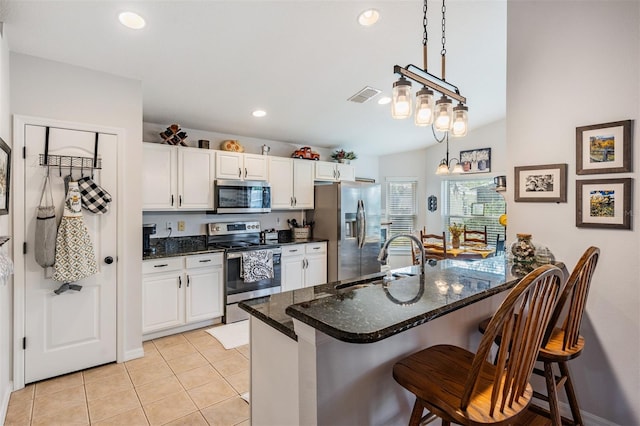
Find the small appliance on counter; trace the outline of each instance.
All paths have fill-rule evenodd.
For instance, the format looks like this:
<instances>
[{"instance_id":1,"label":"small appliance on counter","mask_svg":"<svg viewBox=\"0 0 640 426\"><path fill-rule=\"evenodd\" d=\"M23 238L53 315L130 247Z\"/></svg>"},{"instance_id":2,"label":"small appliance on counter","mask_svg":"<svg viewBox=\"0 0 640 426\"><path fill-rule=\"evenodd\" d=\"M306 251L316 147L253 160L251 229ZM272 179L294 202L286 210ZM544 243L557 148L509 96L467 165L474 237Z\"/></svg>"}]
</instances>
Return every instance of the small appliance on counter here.
<instances>
[{"instance_id":1,"label":"small appliance on counter","mask_svg":"<svg viewBox=\"0 0 640 426\"><path fill-rule=\"evenodd\" d=\"M150 240L150 235L156 234L156 224L143 224L142 234L143 236L143 255L155 254L156 249L151 247Z\"/></svg>"},{"instance_id":2,"label":"small appliance on counter","mask_svg":"<svg viewBox=\"0 0 640 426\"><path fill-rule=\"evenodd\" d=\"M273 229L266 229L260 233L260 236L261 242L277 242L278 240L278 231L272 228Z\"/></svg>"}]
</instances>

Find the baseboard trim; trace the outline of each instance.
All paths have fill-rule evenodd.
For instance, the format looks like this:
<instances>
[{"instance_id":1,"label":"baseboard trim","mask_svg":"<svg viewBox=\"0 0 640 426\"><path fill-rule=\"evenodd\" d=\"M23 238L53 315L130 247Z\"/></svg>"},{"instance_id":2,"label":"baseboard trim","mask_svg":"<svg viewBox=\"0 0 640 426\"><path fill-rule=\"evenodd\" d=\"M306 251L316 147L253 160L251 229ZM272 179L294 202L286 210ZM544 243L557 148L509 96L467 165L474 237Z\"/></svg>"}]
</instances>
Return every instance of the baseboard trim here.
<instances>
[{"instance_id":1,"label":"baseboard trim","mask_svg":"<svg viewBox=\"0 0 640 426\"><path fill-rule=\"evenodd\" d=\"M144 348L140 347L133 350L127 351L126 351L124 355L124 362L129 361L135 359L140 358L144 356Z\"/></svg>"},{"instance_id":2,"label":"baseboard trim","mask_svg":"<svg viewBox=\"0 0 640 426\"><path fill-rule=\"evenodd\" d=\"M3 393L2 400L2 405L0 408L0 424L5 424L6 417L11 394L13 390L13 383L14 382L10 381L5 389Z\"/></svg>"}]
</instances>

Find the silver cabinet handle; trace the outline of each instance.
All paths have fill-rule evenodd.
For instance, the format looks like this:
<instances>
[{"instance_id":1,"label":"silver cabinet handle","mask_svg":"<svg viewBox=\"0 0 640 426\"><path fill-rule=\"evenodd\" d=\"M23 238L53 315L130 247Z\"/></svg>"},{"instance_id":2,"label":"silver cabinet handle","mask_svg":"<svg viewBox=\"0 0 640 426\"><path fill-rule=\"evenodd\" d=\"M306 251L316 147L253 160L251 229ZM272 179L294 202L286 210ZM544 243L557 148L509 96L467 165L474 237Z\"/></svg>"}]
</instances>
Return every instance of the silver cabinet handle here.
<instances>
[{"instance_id":1,"label":"silver cabinet handle","mask_svg":"<svg viewBox=\"0 0 640 426\"><path fill-rule=\"evenodd\" d=\"M337 171L337 176L338 174L337 178L340 179L341 175L340 171Z\"/></svg>"},{"instance_id":2,"label":"silver cabinet handle","mask_svg":"<svg viewBox=\"0 0 640 426\"><path fill-rule=\"evenodd\" d=\"M294 249L290 250L291 253L296 252L299 250L297 249Z\"/></svg>"},{"instance_id":3,"label":"silver cabinet handle","mask_svg":"<svg viewBox=\"0 0 640 426\"><path fill-rule=\"evenodd\" d=\"M319 250L321 248L319 247L314 247L311 249L315 250Z\"/></svg>"},{"instance_id":4,"label":"silver cabinet handle","mask_svg":"<svg viewBox=\"0 0 640 426\"><path fill-rule=\"evenodd\" d=\"M169 265L167 264L157 264L159 265L154 265L154 269L155 268L165 267Z\"/></svg>"},{"instance_id":5,"label":"silver cabinet handle","mask_svg":"<svg viewBox=\"0 0 640 426\"><path fill-rule=\"evenodd\" d=\"M241 178L242 176L242 172L241 168L238 168L238 177Z\"/></svg>"},{"instance_id":6,"label":"silver cabinet handle","mask_svg":"<svg viewBox=\"0 0 640 426\"><path fill-rule=\"evenodd\" d=\"M179 206L183 205L182 204L182 195L179 195Z\"/></svg>"},{"instance_id":7,"label":"silver cabinet handle","mask_svg":"<svg viewBox=\"0 0 640 426\"><path fill-rule=\"evenodd\" d=\"M290 199L290 204L293 208L294 204L294 199L292 196Z\"/></svg>"},{"instance_id":8,"label":"silver cabinet handle","mask_svg":"<svg viewBox=\"0 0 640 426\"><path fill-rule=\"evenodd\" d=\"M203 259L198 261L201 263L211 262L211 259Z\"/></svg>"},{"instance_id":9,"label":"silver cabinet handle","mask_svg":"<svg viewBox=\"0 0 640 426\"><path fill-rule=\"evenodd\" d=\"M180 276L178 277L179 281L179 288L181 288L182 284L182 280Z\"/></svg>"},{"instance_id":10,"label":"silver cabinet handle","mask_svg":"<svg viewBox=\"0 0 640 426\"><path fill-rule=\"evenodd\" d=\"M294 198L294 207L297 206L297 199L294 195L293 200Z\"/></svg>"},{"instance_id":11,"label":"silver cabinet handle","mask_svg":"<svg viewBox=\"0 0 640 426\"><path fill-rule=\"evenodd\" d=\"M246 178L248 174L247 168L245 168L244 178L245 177Z\"/></svg>"},{"instance_id":12,"label":"silver cabinet handle","mask_svg":"<svg viewBox=\"0 0 640 426\"><path fill-rule=\"evenodd\" d=\"M191 286L190 285L190 277L191 276L187 275L187 287Z\"/></svg>"},{"instance_id":13,"label":"silver cabinet handle","mask_svg":"<svg viewBox=\"0 0 640 426\"><path fill-rule=\"evenodd\" d=\"M171 198L171 206L175 205L174 204L174 196L172 193Z\"/></svg>"}]
</instances>

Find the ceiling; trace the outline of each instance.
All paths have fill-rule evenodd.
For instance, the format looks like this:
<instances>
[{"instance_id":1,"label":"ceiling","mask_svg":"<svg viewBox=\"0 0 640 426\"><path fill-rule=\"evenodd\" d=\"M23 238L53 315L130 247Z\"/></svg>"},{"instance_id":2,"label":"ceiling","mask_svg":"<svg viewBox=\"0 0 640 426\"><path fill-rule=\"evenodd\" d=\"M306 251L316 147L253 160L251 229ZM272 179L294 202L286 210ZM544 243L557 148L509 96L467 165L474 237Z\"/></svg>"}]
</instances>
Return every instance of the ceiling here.
<instances>
[{"instance_id":1,"label":"ceiling","mask_svg":"<svg viewBox=\"0 0 640 426\"><path fill-rule=\"evenodd\" d=\"M370 1L325 0L253 1L51 1L1 0L0 15L11 51L51 59L142 81L144 121L163 124L179 123L182 127L328 148L339 147L375 155L422 148L434 143L430 128L418 128L409 120L393 120L390 115L390 105L377 105L377 97L363 104L348 102L347 98L366 86L373 86L389 96L392 83L397 79L392 66L414 64L422 68L422 1L408 0ZM505 117L506 56L506 0L449 0L446 5L447 80L455 84L468 99L470 131ZM429 1L429 72L440 76L441 3ZM124 10L136 11L146 19L147 26L138 32L119 25L117 15ZM371 28L357 24L357 14L370 7L380 10L381 20ZM257 108L267 110L267 116L257 119L250 114Z\"/></svg>"}]
</instances>

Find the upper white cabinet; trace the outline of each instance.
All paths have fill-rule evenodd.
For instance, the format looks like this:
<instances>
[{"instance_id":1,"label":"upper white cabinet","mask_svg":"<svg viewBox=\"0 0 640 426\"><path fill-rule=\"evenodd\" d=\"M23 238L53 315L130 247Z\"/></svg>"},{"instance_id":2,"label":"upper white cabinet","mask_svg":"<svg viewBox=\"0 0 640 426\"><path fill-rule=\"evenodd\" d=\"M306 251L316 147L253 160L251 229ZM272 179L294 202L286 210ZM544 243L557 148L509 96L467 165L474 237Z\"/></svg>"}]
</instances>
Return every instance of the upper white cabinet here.
<instances>
[{"instance_id":1,"label":"upper white cabinet","mask_svg":"<svg viewBox=\"0 0 640 426\"><path fill-rule=\"evenodd\" d=\"M216 172L215 174L217 179L254 180L259 180L264 181L268 180L268 167L267 156L224 151L217 151L216 154L215 168Z\"/></svg>"},{"instance_id":2,"label":"upper white cabinet","mask_svg":"<svg viewBox=\"0 0 640 426\"><path fill-rule=\"evenodd\" d=\"M282 157L269 157L269 182L271 186L271 205L273 210L310 209L314 208L314 167L317 162L306 160L299 160Z\"/></svg>"},{"instance_id":3,"label":"upper white cabinet","mask_svg":"<svg viewBox=\"0 0 640 426\"><path fill-rule=\"evenodd\" d=\"M315 180L324 181L355 181L355 167L349 164L329 162L320 161L316 163L315 172Z\"/></svg>"},{"instance_id":4,"label":"upper white cabinet","mask_svg":"<svg viewBox=\"0 0 640 426\"><path fill-rule=\"evenodd\" d=\"M197 210L213 208L214 151L204 149L180 147L151 143L143 143L143 210L172 210L176 209Z\"/></svg>"}]
</instances>

